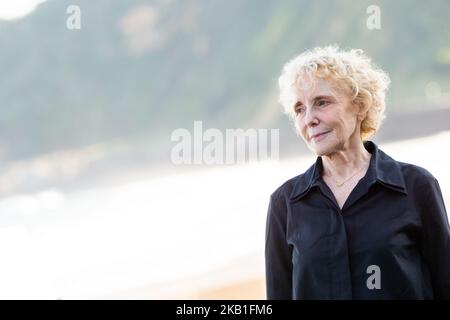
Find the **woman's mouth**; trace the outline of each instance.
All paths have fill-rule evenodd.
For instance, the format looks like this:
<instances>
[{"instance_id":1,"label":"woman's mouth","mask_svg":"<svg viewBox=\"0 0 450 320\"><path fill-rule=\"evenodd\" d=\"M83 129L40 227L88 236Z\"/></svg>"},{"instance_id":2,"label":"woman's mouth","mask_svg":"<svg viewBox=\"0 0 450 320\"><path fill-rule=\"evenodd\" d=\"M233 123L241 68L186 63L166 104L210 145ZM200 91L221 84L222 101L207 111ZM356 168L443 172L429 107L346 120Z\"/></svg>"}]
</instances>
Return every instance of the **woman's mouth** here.
<instances>
[{"instance_id":1,"label":"woman's mouth","mask_svg":"<svg viewBox=\"0 0 450 320\"><path fill-rule=\"evenodd\" d=\"M316 134L311 137L311 141L312 140L316 142L322 140L326 135L327 134L330 132L331 132L331 130L329 131L324 132L317 134Z\"/></svg>"}]
</instances>

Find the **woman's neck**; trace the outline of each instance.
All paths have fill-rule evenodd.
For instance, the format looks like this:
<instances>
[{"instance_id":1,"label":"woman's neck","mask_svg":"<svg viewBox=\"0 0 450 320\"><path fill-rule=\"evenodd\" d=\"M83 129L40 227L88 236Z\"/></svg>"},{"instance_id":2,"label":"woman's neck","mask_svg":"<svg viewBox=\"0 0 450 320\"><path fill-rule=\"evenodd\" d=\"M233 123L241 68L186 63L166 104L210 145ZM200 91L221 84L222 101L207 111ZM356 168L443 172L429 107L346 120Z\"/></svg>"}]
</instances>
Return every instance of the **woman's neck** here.
<instances>
[{"instance_id":1,"label":"woman's neck","mask_svg":"<svg viewBox=\"0 0 450 320\"><path fill-rule=\"evenodd\" d=\"M354 146L349 146L326 156L322 156L323 174L337 178L344 178L352 175L357 171L368 168L370 161L371 155L364 147L362 141Z\"/></svg>"}]
</instances>

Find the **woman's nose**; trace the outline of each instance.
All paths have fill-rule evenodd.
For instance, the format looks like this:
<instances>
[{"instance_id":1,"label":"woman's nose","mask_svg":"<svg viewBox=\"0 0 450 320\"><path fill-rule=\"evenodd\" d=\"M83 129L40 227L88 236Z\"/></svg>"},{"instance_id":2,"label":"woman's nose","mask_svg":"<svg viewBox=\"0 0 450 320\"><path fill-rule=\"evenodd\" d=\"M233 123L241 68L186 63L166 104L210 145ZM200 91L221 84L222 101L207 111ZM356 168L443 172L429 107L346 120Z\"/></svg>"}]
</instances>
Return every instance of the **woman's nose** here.
<instances>
[{"instance_id":1,"label":"woman's nose","mask_svg":"<svg viewBox=\"0 0 450 320\"><path fill-rule=\"evenodd\" d=\"M316 115L313 109L314 108L310 108L308 106L305 111L304 121L306 126L310 126L318 123L318 120Z\"/></svg>"}]
</instances>

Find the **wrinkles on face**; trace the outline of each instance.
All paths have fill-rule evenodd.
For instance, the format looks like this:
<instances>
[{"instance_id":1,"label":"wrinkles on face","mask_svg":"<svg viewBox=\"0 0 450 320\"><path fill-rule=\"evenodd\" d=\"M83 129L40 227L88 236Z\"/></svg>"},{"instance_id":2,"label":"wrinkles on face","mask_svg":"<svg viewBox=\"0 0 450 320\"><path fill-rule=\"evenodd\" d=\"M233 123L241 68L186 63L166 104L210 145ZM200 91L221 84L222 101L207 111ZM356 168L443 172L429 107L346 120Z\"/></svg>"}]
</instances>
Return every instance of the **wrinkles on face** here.
<instances>
[{"instance_id":1,"label":"wrinkles on face","mask_svg":"<svg viewBox=\"0 0 450 320\"><path fill-rule=\"evenodd\" d=\"M294 105L295 119L294 119L297 132L312 151L318 155L323 155L337 150L348 144L350 140L360 140L359 127L359 123L357 119L357 108L351 104L350 99L344 91L325 79L317 78L311 83L307 84L308 78L306 78L296 93L296 101Z\"/></svg>"}]
</instances>

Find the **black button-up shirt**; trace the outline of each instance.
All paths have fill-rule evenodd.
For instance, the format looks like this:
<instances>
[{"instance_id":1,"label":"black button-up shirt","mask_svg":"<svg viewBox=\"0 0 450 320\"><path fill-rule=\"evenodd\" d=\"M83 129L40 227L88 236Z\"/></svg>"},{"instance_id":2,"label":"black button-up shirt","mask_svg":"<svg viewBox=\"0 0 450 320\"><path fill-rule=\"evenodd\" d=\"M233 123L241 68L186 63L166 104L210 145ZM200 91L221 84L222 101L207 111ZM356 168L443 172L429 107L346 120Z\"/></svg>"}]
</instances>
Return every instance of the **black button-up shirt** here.
<instances>
[{"instance_id":1,"label":"black button-up shirt","mask_svg":"<svg viewBox=\"0 0 450 320\"><path fill-rule=\"evenodd\" d=\"M341 209L330 189L322 179L322 158L317 156L317 162L304 173L287 181L272 194L267 217L265 251L267 299L450 299L450 229L446 211L439 184L433 175L421 167L396 161L379 149L375 143L366 140L364 146L371 154L370 165L364 177L358 182Z\"/></svg>"}]
</instances>

